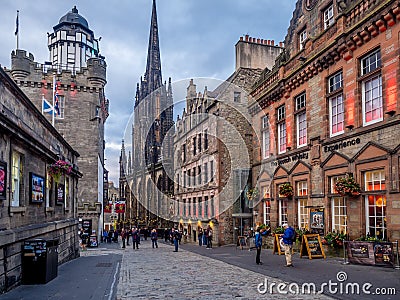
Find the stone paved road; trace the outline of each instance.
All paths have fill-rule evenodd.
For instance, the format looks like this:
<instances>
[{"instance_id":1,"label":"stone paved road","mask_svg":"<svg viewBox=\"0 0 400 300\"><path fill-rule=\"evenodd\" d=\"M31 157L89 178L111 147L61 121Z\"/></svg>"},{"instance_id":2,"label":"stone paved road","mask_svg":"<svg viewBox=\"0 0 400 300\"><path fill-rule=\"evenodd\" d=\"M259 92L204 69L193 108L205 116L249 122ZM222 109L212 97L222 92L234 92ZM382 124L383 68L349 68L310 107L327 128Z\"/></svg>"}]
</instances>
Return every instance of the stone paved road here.
<instances>
[{"instance_id":1,"label":"stone paved road","mask_svg":"<svg viewBox=\"0 0 400 300\"><path fill-rule=\"evenodd\" d=\"M259 294L257 286L267 280L269 287L271 283L279 284L283 281L270 277L217 260L180 249L179 252L173 252L173 247L160 242L158 249L152 249L150 240L140 245L140 250L134 250L130 247L124 250L121 266L117 294L117 300L130 299L245 299L332 299L323 295L302 295L298 296L291 294L286 295L275 293Z\"/></svg>"}]
</instances>

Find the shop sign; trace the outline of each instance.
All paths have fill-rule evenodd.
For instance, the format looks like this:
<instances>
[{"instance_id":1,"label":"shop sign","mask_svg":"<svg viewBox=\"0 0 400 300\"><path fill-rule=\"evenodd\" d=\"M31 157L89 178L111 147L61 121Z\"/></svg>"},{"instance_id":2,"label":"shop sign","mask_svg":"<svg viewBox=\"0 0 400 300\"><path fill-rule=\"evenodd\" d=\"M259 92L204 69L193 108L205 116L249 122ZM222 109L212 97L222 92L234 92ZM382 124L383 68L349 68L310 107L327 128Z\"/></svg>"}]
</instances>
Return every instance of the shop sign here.
<instances>
[{"instance_id":1,"label":"shop sign","mask_svg":"<svg viewBox=\"0 0 400 300\"><path fill-rule=\"evenodd\" d=\"M301 160L307 160L309 155L308 152L303 152L305 153L294 154L296 155L291 156L278 160L273 161L271 162L271 166L276 166L286 164L291 162L295 162Z\"/></svg>"},{"instance_id":2,"label":"shop sign","mask_svg":"<svg viewBox=\"0 0 400 300\"><path fill-rule=\"evenodd\" d=\"M324 146L324 150L325 154L327 152L335 151L348 147L354 146L358 144L360 144L361 141L360 138L354 138L356 139L351 139L341 142L327 146Z\"/></svg>"}]
</instances>

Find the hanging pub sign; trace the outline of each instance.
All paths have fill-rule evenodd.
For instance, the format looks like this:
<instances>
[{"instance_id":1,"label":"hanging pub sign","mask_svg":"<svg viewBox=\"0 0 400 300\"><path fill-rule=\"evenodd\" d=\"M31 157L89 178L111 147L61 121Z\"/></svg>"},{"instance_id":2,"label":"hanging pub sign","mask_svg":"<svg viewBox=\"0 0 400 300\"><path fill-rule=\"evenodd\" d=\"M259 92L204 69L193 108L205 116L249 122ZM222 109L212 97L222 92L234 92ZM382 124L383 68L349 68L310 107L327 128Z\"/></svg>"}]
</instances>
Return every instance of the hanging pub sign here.
<instances>
[{"instance_id":1,"label":"hanging pub sign","mask_svg":"<svg viewBox=\"0 0 400 300\"><path fill-rule=\"evenodd\" d=\"M30 186L29 184L30 192L30 202L33 203L43 203L44 199L45 187L44 177L38 175L31 172L29 174Z\"/></svg>"},{"instance_id":2,"label":"hanging pub sign","mask_svg":"<svg viewBox=\"0 0 400 300\"><path fill-rule=\"evenodd\" d=\"M7 176L7 165L5 162L1 161L0 162L0 200L5 200L6 198Z\"/></svg>"}]
</instances>

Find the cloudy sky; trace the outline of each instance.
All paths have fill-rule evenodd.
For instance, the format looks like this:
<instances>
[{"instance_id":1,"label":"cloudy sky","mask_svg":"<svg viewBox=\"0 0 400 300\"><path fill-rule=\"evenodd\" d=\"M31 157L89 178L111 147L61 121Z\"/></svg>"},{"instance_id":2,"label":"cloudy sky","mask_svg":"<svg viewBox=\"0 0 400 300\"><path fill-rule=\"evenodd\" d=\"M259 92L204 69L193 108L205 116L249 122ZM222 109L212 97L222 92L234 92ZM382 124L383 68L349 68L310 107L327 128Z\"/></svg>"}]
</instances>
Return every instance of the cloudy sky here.
<instances>
[{"instance_id":1,"label":"cloudy sky","mask_svg":"<svg viewBox=\"0 0 400 300\"><path fill-rule=\"evenodd\" d=\"M107 84L105 90L106 96L110 101L110 116L106 123L106 167L110 172L110 179L118 185L118 160L125 129L132 113L136 84L145 71L151 12L152 0L66 0L62 1L38 0L34 1L24 0L1 0L0 23L1 46L0 51L0 66L10 68L11 62L11 51L16 48L15 27L16 11L19 10L19 48L32 53L36 62L42 63L50 59L47 44L47 32L52 32L59 19L76 5L79 12L89 23L89 28L93 30L96 38L102 37L100 44L100 51L107 61ZM171 76L173 82L188 83L190 78L212 78L223 80L233 73L235 66L235 45L241 36L248 34L252 37L275 40L275 43L284 40L295 5L296 0L157 0L157 7L163 80L167 80Z\"/></svg>"}]
</instances>

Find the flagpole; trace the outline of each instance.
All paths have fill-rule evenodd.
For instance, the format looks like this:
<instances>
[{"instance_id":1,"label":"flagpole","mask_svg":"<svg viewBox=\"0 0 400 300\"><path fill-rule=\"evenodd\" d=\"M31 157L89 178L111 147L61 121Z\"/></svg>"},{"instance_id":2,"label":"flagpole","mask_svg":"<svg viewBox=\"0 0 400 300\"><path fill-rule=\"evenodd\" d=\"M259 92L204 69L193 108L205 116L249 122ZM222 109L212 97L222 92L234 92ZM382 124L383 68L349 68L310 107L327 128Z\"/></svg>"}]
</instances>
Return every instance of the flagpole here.
<instances>
[{"instance_id":1,"label":"flagpole","mask_svg":"<svg viewBox=\"0 0 400 300\"><path fill-rule=\"evenodd\" d=\"M16 25L16 29L15 33L16 37L16 48L18 51L19 47L19 10L17 10Z\"/></svg>"},{"instance_id":2,"label":"flagpole","mask_svg":"<svg viewBox=\"0 0 400 300\"><path fill-rule=\"evenodd\" d=\"M54 128L55 116L55 101L54 97L55 99L56 85L56 78L54 74L53 75L53 88L52 103L53 107L52 114L52 124Z\"/></svg>"}]
</instances>

